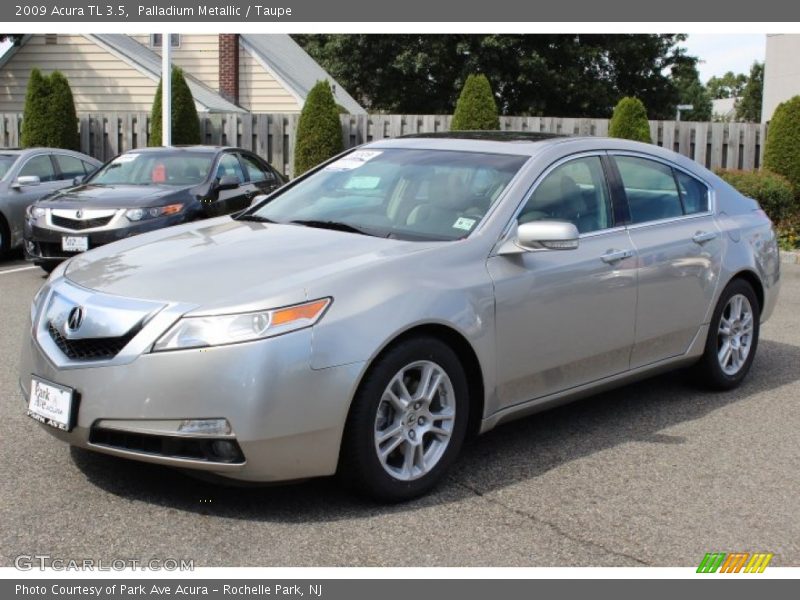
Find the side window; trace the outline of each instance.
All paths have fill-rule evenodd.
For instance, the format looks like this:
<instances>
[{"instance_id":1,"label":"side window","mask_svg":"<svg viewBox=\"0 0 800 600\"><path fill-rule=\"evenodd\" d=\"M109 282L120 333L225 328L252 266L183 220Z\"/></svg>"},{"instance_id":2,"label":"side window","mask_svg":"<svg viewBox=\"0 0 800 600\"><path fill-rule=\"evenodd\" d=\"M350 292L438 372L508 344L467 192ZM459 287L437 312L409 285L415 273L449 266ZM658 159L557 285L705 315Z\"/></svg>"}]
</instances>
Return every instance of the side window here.
<instances>
[{"instance_id":1,"label":"side window","mask_svg":"<svg viewBox=\"0 0 800 600\"><path fill-rule=\"evenodd\" d=\"M23 166L19 173L19 176L38 176L41 182L50 182L55 180L56 178L51 159L49 155L40 155L32 158Z\"/></svg>"},{"instance_id":2,"label":"side window","mask_svg":"<svg viewBox=\"0 0 800 600\"><path fill-rule=\"evenodd\" d=\"M225 176L234 176L238 178L239 182L244 182L244 177L240 163L236 156L227 152L219 161L217 169L216 178L220 179Z\"/></svg>"},{"instance_id":3,"label":"side window","mask_svg":"<svg viewBox=\"0 0 800 600\"><path fill-rule=\"evenodd\" d=\"M706 185L694 178L680 171L675 171L676 178L685 213L690 214L705 212L709 210L709 193Z\"/></svg>"},{"instance_id":4,"label":"side window","mask_svg":"<svg viewBox=\"0 0 800 600\"><path fill-rule=\"evenodd\" d=\"M58 154L56 158L61 174L61 180L69 180L79 176L82 177L86 174L81 160L72 156Z\"/></svg>"},{"instance_id":5,"label":"side window","mask_svg":"<svg viewBox=\"0 0 800 600\"><path fill-rule=\"evenodd\" d=\"M249 180L254 183L274 180L274 175L266 168L259 163L254 157L242 154L241 157L249 176Z\"/></svg>"},{"instance_id":6,"label":"side window","mask_svg":"<svg viewBox=\"0 0 800 600\"><path fill-rule=\"evenodd\" d=\"M612 207L600 157L586 157L573 160L557 167L542 180L526 204L519 216L519 224L536 220L563 220L572 222L581 234L612 227Z\"/></svg>"},{"instance_id":7,"label":"side window","mask_svg":"<svg viewBox=\"0 0 800 600\"><path fill-rule=\"evenodd\" d=\"M619 170L629 205L632 224L640 223L684 215L682 206L671 167L651 160L626 156L616 156L615 160Z\"/></svg>"},{"instance_id":8,"label":"side window","mask_svg":"<svg viewBox=\"0 0 800 600\"><path fill-rule=\"evenodd\" d=\"M96 166L90 163L83 161L82 160L82 164L86 174L89 175L93 174L99 167Z\"/></svg>"}]
</instances>

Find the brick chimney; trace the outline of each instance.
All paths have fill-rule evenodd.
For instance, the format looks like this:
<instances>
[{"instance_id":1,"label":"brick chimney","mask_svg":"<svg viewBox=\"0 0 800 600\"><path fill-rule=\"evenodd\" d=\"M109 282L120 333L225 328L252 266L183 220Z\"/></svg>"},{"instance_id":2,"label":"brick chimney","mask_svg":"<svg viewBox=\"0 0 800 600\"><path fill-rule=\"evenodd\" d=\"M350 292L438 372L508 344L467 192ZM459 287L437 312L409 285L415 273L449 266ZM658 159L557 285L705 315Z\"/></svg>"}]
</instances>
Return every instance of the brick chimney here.
<instances>
[{"instance_id":1,"label":"brick chimney","mask_svg":"<svg viewBox=\"0 0 800 600\"><path fill-rule=\"evenodd\" d=\"M220 94L226 99L238 105L239 100L239 34L219 34L218 38L219 56L219 73L218 77Z\"/></svg>"}]
</instances>

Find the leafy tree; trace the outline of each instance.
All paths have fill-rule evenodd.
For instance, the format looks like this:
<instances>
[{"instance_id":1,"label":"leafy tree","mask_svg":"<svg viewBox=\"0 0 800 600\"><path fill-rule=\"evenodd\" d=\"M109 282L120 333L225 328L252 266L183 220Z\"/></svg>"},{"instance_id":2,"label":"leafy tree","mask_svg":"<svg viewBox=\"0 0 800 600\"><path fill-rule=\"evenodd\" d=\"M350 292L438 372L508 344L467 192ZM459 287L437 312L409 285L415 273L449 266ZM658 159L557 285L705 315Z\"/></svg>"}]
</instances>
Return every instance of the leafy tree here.
<instances>
[{"instance_id":1,"label":"leafy tree","mask_svg":"<svg viewBox=\"0 0 800 600\"><path fill-rule=\"evenodd\" d=\"M609 124L609 136L615 138L619 138L639 141L648 143L652 142L647 114L644 104L638 98L630 97L625 97L619 101L614 110L613 115Z\"/></svg>"},{"instance_id":2,"label":"leafy tree","mask_svg":"<svg viewBox=\"0 0 800 600\"><path fill-rule=\"evenodd\" d=\"M499 130L499 124L497 108L491 86L486 76L482 74L468 76L456 105L451 124L451 130Z\"/></svg>"},{"instance_id":3,"label":"leafy tree","mask_svg":"<svg viewBox=\"0 0 800 600\"><path fill-rule=\"evenodd\" d=\"M787 178L793 186L796 194L800 193L800 143L800 96L795 96L789 100L778 105L770 122L767 135L764 159L764 167Z\"/></svg>"},{"instance_id":4,"label":"leafy tree","mask_svg":"<svg viewBox=\"0 0 800 600\"><path fill-rule=\"evenodd\" d=\"M741 94L741 98L736 104L736 114L737 120L751 122L760 122L761 118L763 93L764 71L764 63L754 62L751 68L749 77L746 85Z\"/></svg>"},{"instance_id":5,"label":"leafy tree","mask_svg":"<svg viewBox=\"0 0 800 600\"><path fill-rule=\"evenodd\" d=\"M710 95L700 80L698 71L695 64L681 64L672 68L672 77L678 92L679 104L689 104L693 106L693 110L681 112L681 119L685 121L710 121L712 117L713 102Z\"/></svg>"},{"instance_id":6,"label":"leafy tree","mask_svg":"<svg viewBox=\"0 0 800 600\"><path fill-rule=\"evenodd\" d=\"M296 177L341 152L343 147L341 123L337 106L328 81L318 81L308 94L299 118L296 133L296 143L294 159L294 173Z\"/></svg>"},{"instance_id":7,"label":"leafy tree","mask_svg":"<svg viewBox=\"0 0 800 600\"><path fill-rule=\"evenodd\" d=\"M735 74L730 70L721 77L714 76L710 78L706 86L709 94L713 99L735 98L741 96L748 82L748 76L744 74Z\"/></svg>"},{"instance_id":8,"label":"leafy tree","mask_svg":"<svg viewBox=\"0 0 800 600\"><path fill-rule=\"evenodd\" d=\"M187 144L201 144L200 124L193 97L184 77L182 69L172 66L171 81L172 105L171 109L172 125L172 145ZM151 113L150 124L151 130L148 146L162 146L162 83L160 79L156 92Z\"/></svg>"},{"instance_id":9,"label":"leafy tree","mask_svg":"<svg viewBox=\"0 0 800 600\"><path fill-rule=\"evenodd\" d=\"M26 94L20 143L25 147L44 147L48 145L49 140L48 136L50 127L49 117L50 95L51 90L48 77L42 75L39 69L33 68L30 74Z\"/></svg>"},{"instance_id":10,"label":"leafy tree","mask_svg":"<svg viewBox=\"0 0 800 600\"><path fill-rule=\"evenodd\" d=\"M667 74L672 66L697 63L678 45L686 36L674 34L505 34L501 35L469 34L424 35L420 34L379 35L359 34L294 35L297 41L363 105L372 111L425 114L445 114L451 111L469 74L486 72L501 114L594 117L609 117L617 98L636 95L647 105L653 118L671 118L678 100L677 87Z\"/></svg>"},{"instance_id":11,"label":"leafy tree","mask_svg":"<svg viewBox=\"0 0 800 600\"><path fill-rule=\"evenodd\" d=\"M72 92L67 78L58 71L54 71L49 78L50 91L48 113L49 128L47 145L53 147L80 150L80 141L77 116Z\"/></svg>"}]
</instances>

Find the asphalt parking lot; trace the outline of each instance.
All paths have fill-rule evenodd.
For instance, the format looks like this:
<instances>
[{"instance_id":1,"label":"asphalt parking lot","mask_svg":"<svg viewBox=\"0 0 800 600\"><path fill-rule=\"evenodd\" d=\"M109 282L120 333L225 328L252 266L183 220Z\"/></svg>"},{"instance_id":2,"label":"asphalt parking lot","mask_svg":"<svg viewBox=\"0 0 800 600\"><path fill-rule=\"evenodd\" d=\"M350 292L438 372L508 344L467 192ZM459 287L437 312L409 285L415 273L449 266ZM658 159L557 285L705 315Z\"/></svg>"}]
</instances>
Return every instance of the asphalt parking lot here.
<instances>
[{"instance_id":1,"label":"asphalt parking lot","mask_svg":"<svg viewBox=\"0 0 800 600\"><path fill-rule=\"evenodd\" d=\"M224 488L197 481L168 469L71 449L48 435L26 415L17 382L18 351L30 300L43 281L43 272L14 258L0 263L0 459L4 475L0 480L0 566L11 566L17 554L44 554L67 559L192 558L197 566L694 566L709 551L774 552L772 565L800 566L800 270L800 266L783 265L783 288L775 316L762 328L762 338L751 375L739 390L721 394L697 392L681 373L658 377L498 428L467 447L450 478L432 495L411 503L387 507L364 502L339 489L332 479L268 488Z\"/></svg>"}]
</instances>

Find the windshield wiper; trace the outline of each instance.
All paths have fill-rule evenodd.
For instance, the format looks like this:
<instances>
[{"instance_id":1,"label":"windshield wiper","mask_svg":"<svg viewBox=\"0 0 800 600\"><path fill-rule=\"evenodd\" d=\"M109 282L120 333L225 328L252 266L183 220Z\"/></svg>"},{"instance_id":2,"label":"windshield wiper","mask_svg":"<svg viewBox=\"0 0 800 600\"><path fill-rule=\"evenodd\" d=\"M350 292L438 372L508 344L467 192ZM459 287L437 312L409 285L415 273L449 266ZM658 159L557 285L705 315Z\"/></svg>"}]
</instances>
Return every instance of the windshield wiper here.
<instances>
[{"instance_id":1,"label":"windshield wiper","mask_svg":"<svg viewBox=\"0 0 800 600\"><path fill-rule=\"evenodd\" d=\"M288 223L293 224L316 228L327 229L371 236L376 235L365 230L347 223L330 220L293 220Z\"/></svg>"},{"instance_id":2,"label":"windshield wiper","mask_svg":"<svg viewBox=\"0 0 800 600\"><path fill-rule=\"evenodd\" d=\"M274 224L278 222L268 218L255 214L244 214L233 217L237 220L264 223L270 223Z\"/></svg>"}]
</instances>

